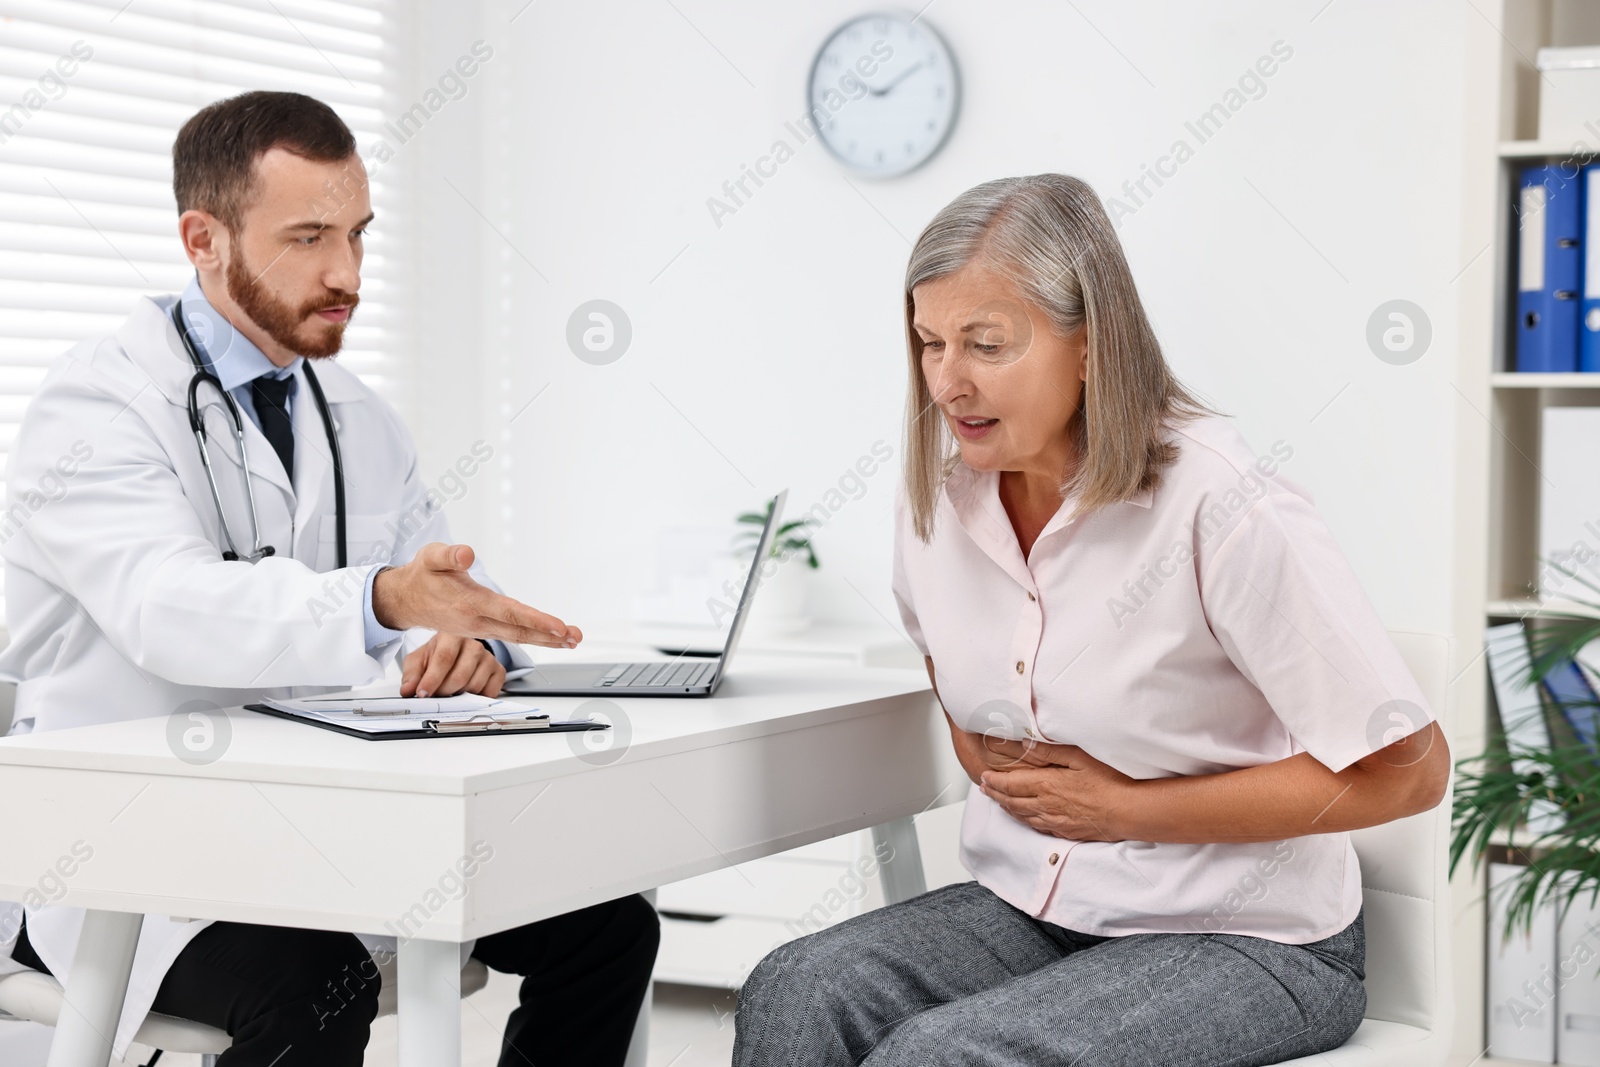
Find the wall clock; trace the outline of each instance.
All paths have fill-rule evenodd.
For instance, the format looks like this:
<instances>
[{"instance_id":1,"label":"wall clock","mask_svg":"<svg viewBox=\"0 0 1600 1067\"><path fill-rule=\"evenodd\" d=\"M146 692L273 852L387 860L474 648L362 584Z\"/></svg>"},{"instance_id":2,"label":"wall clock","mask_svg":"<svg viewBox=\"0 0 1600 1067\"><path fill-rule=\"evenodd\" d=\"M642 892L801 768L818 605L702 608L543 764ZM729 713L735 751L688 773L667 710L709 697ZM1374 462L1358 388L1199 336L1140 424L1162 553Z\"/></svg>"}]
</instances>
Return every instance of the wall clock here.
<instances>
[{"instance_id":1,"label":"wall clock","mask_svg":"<svg viewBox=\"0 0 1600 1067\"><path fill-rule=\"evenodd\" d=\"M900 13L876 13L859 16L836 29L822 45L811 67L807 102L823 143L844 166L865 176L884 178L909 173L935 155L952 130L959 104L959 80L953 57L947 45L924 19Z\"/></svg>"}]
</instances>

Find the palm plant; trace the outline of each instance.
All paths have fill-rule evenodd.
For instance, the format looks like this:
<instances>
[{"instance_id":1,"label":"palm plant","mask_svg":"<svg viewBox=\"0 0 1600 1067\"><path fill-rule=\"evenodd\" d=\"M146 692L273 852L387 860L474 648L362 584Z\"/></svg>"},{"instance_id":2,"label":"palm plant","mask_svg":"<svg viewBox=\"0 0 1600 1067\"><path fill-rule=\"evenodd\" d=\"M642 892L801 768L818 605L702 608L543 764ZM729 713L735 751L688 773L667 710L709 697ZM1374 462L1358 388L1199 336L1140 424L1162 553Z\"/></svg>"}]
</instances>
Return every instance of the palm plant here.
<instances>
[{"instance_id":1,"label":"palm plant","mask_svg":"<svg viewBox=\"0 0 1600 1067\"><path fill-rule=\"evenodd\" d=\"M1562 913L1586 892L1592 905L1600 894L1600 778L1596 754L1580 740L1553 740L1548 750L1509 742L1503 730L1491 737L1485 753L1458 761L1453 806L1449 869L1452 875L1461 859L1470 853L1474 871L1487 853L1496 830L1505 829L1510 847L1524 850L1530 858L1509 886L1504 935L1509 936L1519 927L1528 932L1537 909L1546 901L1558 904ZM1530 658L1526 681L1535 686L1600 636L1600 600L1572 597L1576 610L1541 612L1541 625L1528 631ZM1531 833L1521 846L1516 839L1518 827L1528 823L1536 808L1548 809L1551 805L1563 816L1555 827ZM1551 700L1557 710L1596 707L1596 700ZM1590 591L1600 596L1600 587L1582 575L1573 575Z\"/></svg>"},{"instance_id":2,"label":"palm plant","mask_svg":"<svg viewBox=\"0 0 1600 1067\"><path fill-rule=\"evenodd\" d=\"M780 524L775 532L769 552L770 557L782 560L801 552L805 553L807 565L814 570L820 566L811 539L811 531L820 525L816 518L806 517ZM769 501L764 511L741 513L736 521L747 526L736 535L735 544L739 550L754 551L759 543L762 531L770 518L773 501Z\"/></svg>"}]
</instances>

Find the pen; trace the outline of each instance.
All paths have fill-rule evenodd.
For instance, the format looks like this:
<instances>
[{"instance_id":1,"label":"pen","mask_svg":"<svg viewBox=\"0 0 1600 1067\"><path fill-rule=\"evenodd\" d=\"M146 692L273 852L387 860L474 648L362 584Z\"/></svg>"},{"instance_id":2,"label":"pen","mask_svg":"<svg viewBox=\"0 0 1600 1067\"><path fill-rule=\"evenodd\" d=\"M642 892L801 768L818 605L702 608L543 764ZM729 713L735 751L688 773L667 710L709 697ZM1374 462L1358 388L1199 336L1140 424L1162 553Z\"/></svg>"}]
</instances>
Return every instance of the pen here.
<instances>
[{"instance_id":1,"label":"pen","mask_svg":"<svg viewBox=\"0 0 1600 1067\"><path fill-rule=\"evenodd\" d=\"M410 710L405 708L393 709L369 709L358 706L351 709L354 715L369 717L398 716L404 716L410 714Z\"/></svg>"}]
</instances>

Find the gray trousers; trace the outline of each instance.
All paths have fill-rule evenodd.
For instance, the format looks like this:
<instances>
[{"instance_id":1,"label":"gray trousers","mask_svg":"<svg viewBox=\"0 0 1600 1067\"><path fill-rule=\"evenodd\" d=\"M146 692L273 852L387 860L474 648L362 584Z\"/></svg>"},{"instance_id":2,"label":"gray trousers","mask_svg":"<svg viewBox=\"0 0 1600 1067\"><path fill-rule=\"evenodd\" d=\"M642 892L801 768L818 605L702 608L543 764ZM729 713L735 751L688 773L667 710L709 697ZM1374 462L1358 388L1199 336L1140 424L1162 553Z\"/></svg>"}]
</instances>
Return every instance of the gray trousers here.
<instances>
[{"instance_id":1,"label":"gray trousers","mask_svg":"<svg viewBox=\"0 0 1600 1067\"><path fill-rule=\"evenodd\" d=\"M740 992L733 1067L979 1067L1224 1067L1272 1064L1338 1047L1357 1029L1365 1010L1363 916L1327 939L1299 946L1228 933L1088 935L1035 919L973 882L943 888L851 919L778 948L760 962Z\"/></svg>"}]
</instances>

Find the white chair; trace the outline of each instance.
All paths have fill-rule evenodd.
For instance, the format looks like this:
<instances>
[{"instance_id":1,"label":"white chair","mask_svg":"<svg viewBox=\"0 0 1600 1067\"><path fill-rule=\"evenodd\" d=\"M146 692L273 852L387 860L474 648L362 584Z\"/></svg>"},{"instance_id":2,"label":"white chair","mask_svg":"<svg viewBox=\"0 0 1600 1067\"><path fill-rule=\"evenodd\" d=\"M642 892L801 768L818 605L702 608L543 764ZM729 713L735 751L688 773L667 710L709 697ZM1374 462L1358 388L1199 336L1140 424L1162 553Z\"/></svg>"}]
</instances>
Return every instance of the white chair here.
<instances>
[{"instance_id":1,"label":"white chair","mask_svg":"<svg viewBox=\"0 0 1600 1067\"><path fill-rule=\"evenodd\" d=\"M1451 804L1449 793L1434 810L1352 834L1362 873L1366 943L1365 985L1368 1001L1363 1022L1345 1045L1323 1054L1284 1062L1319 1067L1427 1067L1446 1063L1454 1015L1449 964L1449 894L1446 870ZM1449 644L1445 636L1395 631L1390 635L1412 672L1437 719L1444 722L1449 680Z\"/></svg>"},{"instance_id":2,"label":"white chair","mask_svg":"<svg viewBox=\"0 0 1600 1067\"><path fill-rule=\"evenodd\" d=\"M134 1038L137 1043L167 1052L200 1054L206 1067L211 1067L217 1056L231 1046L230 1036L220 1029L151 1012ZM34 971L23 971L0 977L0 1011L15 1018L55 1026L62 1006L64 988L50 975ZM396 970L393 958L379 967L381 978L378 1015L382 1017L396 1013ZM484 988L488 979L487 967L476 959L469 959L461 972L461 994L464 999Z\"/></svg>"},{"instance_id":3,"label":"white chair","mask_svg":"<svg viewBox=\"0 0 1600 1067\"><path fill-rule=\"evenodd\" d=\"M231 1046L230 1036L220 1029L152 1012L138 1030L135 1040L138 1044L168 1052L199 1054L205 1067L214 1067L217 1056ZM53 1027L59 1016L63 1000L63 986L50 975L34 971L23 971L0 977L0 1014ZM380 966L381 986L378 1002L378 1018L396 1014L396 967L391 958ZM488 969L482 962L472 957L461 970L461 995L464 999L483 989L488 982ZM628 1061L629 1067L644 1067L647 1043L648 999L637 1023Z\"/></svg>"}]
</instances>

